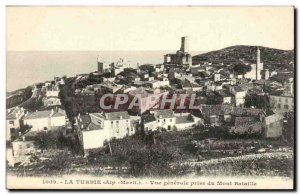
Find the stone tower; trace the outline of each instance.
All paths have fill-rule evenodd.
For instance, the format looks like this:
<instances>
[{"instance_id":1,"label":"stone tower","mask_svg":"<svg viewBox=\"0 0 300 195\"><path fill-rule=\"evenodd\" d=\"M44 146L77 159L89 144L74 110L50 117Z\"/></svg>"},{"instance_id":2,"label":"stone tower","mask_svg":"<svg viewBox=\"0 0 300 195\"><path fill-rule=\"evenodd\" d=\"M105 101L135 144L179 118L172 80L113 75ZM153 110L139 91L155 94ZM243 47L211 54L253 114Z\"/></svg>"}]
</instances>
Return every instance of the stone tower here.
<instances>
[{"instance_id":1,"label":"stone tower","mask_svg":"<svg viewBox=\"0 0 300 195\"><path fill-rule=\"evenodd\" d=\"M180 51L184 53L188 53L189 51L189 37L187 36L183 37L181 39L181 47Z\"/></svg>"}]
</instances>

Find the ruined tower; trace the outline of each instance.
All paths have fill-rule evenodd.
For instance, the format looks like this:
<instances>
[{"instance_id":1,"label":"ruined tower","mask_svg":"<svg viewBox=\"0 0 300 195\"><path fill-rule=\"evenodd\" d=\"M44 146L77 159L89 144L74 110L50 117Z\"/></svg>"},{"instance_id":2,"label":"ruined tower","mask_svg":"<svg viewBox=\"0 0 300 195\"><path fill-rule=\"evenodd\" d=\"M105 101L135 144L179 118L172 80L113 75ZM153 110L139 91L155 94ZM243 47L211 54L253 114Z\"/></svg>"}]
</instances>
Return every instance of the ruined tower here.
<instances>
[{"instance_id":1,"label":"ruined tower","mask_svg":"<svg viewBox=\"0 0 300 195\"><path fill-rule=\"evenodd\" d=\"M184 53L188 53L189 51L189 37L187 36L183 37L181 39L181 46L180 51L182 51Z\"/></svg>"}]
</instances>

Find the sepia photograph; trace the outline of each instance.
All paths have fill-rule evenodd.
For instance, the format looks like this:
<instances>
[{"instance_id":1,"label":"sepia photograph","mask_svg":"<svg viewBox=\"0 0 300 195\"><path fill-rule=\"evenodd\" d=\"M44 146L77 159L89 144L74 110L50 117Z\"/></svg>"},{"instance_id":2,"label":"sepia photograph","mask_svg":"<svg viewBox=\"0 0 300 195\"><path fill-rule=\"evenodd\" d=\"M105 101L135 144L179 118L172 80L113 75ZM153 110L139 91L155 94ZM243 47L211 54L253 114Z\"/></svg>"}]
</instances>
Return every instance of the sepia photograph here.
<instances>
[{"instance_id":1,"label":"sepia photograph","mask_svg":"<svg viewBox=\"0 0 300 195\"><path fill-rule=\"evenodd\" d=\"M10 190L76 189L97 190L295 190L295 185L295 79L295 8L290 6L114 6L6 6L6 188Z\"/></svg>"}]
</instances>

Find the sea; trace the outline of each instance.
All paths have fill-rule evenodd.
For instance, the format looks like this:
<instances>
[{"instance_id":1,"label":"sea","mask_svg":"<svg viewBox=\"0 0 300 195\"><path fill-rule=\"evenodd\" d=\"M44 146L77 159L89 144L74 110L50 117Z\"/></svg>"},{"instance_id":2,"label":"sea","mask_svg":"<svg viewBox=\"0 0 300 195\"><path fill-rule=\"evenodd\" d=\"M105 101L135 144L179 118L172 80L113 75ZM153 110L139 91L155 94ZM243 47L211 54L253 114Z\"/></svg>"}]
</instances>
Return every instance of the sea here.
<instances>
[{"instance_id":1,"label":"sea","mask_svg":"<svg viewBox=\"0 0 300 195\"><path fill-rule=\"evenodd\" d=\"M139 65L146 64L158 64L163 63L164 55L168 53L175 53L175 51L7 51L6 64L6 91L9 92L26 87L33 84L50 80L57 76L60 77L65 75L68 77L74 76L78 74L87 73L97 71L97 57L101 57L108 62L114 62L121 58L129 60L133 63L139 63ZM190 52L193 56L204 52Z\"/></svg>"}]
</instances>

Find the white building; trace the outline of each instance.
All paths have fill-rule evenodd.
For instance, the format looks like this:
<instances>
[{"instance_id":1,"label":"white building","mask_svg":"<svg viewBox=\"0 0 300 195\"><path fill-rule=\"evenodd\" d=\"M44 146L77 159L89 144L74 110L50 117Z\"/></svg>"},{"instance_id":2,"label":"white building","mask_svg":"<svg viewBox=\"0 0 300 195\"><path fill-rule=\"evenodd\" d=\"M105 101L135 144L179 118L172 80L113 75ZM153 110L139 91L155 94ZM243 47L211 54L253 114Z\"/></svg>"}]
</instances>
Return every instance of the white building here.
<instances>
[{"instance_id":1,"label":"white building","mask_svg":"<svg viewBox=\"0 0 300 195\"><path fill-rule=\"evenodd\" d=\"M148 82L150 83L147 83L151 86L150 87L154 89L167 86L170 86L170 83L168 78L163 78L160 80L153 80Z\"/></svg>"},{"instance_id":2,"label":"white building","mask_svg":"<svg viewBox=\"0 0 300 195\"><path fill-rule=\"evenodd\" d=\"M268 116L264 117L265 132L265 137L270 138L277 138L281 136L282 135L283 127L283 122L284 116L281 114L275 114Z\"/></svg>"},{"instance_id":3,"label":"white building","mask_svg":"<svg viewBox=\"0 0 300 195\"><path fill-rule=\"evenodd\" d=\"M166 109L162 110L154 110L151 114L147 115L143 115L142 118L144 129L146 132L151 130L154 131L161 129L164 129L168 131L178 131L190 129L195 128L195 127L201 125L199 124L203 124L203 120L200 118L196 117L189 113L174 113L172 110Z\"/></svg>"},{"instance_id":4,"label":"white building","mask_svg":"<svg viewBox=\"0 0 300 195\"><path fill-rule=\"evenodd\" d=\"M245 102L245 99L247 91L238 86L230 86L229 89L230 93L234 95L234 99L236 107L237 106L243 106Z\"/></svg>"},{"instance_id":5,"label":"white building","mask_svg":"<svg viewBox=\"0 0 300 195\"><path fill-rule=\"evenodd\" d=\"M18 137L19 131L21 124L21 120L24 115L25 115L25 110L22 108L17 107L9 109L6 112L6 141L13 140Z\"/></svg>"},{"instance_id":6,"label":"white building","mask_svg":"<svg viewBox=\"0 0 300 195\"><path fill-rule=\"evenodd\" d=\"M203 119L197 117L192 115L193 114L187 113L176 113L175 115L176 117L175 130L179 131L191 129L201 125L204 123Z\"/></svg>"},{"instance_id":7,"label":"white building","mask_svg":"<svg viewBox=\"0 0 300 195\"><path fill-rule=\"evenodd\" d=\"M117 139L132 135L136 132L136 125L140 119L139 117L133 117L129 115L127 111L123 112L99 113L91 113L87 115L79 116L76 119L78 130L79 139L81 144L86 156L87 154L88 156L89 150L98 149L104 146L105 141L109 141L113 138L117 138Z\"/></svg>"},{"instance_id":8,"label":"white building","mask_svg":"<svg viewBox=\"0 0 300 195\"><path fill-rule=\"evenodd\" d=\"M294 109L294 97L292 96L281 96L271 95L269 96L270 100L271 107L275 112L279 113L292 111L293 113Z\"/></svg>"},{"instance_id":9,"label":"white building","mask_svg":"<svg viewBox=\"0 0 300 195\"><path fill-rule=\"evenodd\" d=\"M59 98L55 97L51 97L47 98L45 97L42 99L43 107L48 108L46 107L60 106L61 104L61 102Z\"/></svg>"},{"instance_id":10,"label":"white building","mask_svg":"<svg viewBox=\"0 0 300 195\"><path fill-rule=\"evenodd\" d=\"M37 134L37 132L34 132L30 131L15 139L16 140L12 141L11 148L7 148L7 160L10 166L14 166L17 163L24 163L22 164L30 163L31 154L37 153L38 149L35 145L33 137L34 138Z\"/></svg>"},{"instance_id":11,"label":"white building","mask_svg":"<svg viewBox=\"0 0 300 195\"><path fill-rule=\"evenodd\" d=\"M60 91L58 86L54 85L49 85L51 86L46 87L46 97L58 97L59 95L59 91Z\"/></svg>"},{"instance_id":12,"label":"white building","mask_svg":"<svg viewBox=\"0 0 300 195\"><path fill-rule=\"evenodd\" d=\"M67 125L66 124L66 115L65 111L59 108L57 109L48 110L42 111L38 111L26 114L23 120L24 120L24 124L31 126L31 131L35 131L50 130L55 127L59 127Z\"/></svg>"}]
</instances>

